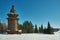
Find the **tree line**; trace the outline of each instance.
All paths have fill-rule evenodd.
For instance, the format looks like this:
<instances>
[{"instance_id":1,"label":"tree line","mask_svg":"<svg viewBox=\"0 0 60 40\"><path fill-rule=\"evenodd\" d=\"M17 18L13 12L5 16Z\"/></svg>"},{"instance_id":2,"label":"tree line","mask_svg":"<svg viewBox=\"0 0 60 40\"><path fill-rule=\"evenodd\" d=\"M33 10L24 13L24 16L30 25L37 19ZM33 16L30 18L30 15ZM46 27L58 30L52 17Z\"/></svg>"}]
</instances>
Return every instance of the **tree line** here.
<instances>
[{"instance_id":1,"label":"tree line","mask_svg":"<svg viewBox=\"0 0 60 40\"><path fill-rule=\"evenodd\" d=\"M54 34L53 26L52 28L49 21L48 23L47 26L47 29L46 27L44 28L42 23L40 27L37 27L36 23L34 26L31 21L26 21L22 24L18 24L18 29L23 31L21 32L24 33L39 33L50 34Z\"/></svg>"}]
</instances>

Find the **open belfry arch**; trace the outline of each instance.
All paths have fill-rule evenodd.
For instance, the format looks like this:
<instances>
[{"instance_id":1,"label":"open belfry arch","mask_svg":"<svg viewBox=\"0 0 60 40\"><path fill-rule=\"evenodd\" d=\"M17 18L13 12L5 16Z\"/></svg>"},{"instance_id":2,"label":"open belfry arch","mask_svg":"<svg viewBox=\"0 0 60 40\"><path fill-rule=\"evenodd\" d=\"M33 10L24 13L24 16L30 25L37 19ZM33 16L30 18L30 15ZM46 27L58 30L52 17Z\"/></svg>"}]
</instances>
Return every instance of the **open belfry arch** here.
<instances>
[{"instance_id":1,"label":"open belfry arch","mask_svg":"<svg viewBox=\"0 0 60 40\"><path fill-rule=\"evenodd\" d=\"M18 17L18 14L17 14L15 9L13 4L10 11L7 15L8 15L7 21L8 19L8 30L7 28L8 33L13 34L19 33L18 32L18 20L20 20L16 17Z\"/></svg>"}]
</instances>

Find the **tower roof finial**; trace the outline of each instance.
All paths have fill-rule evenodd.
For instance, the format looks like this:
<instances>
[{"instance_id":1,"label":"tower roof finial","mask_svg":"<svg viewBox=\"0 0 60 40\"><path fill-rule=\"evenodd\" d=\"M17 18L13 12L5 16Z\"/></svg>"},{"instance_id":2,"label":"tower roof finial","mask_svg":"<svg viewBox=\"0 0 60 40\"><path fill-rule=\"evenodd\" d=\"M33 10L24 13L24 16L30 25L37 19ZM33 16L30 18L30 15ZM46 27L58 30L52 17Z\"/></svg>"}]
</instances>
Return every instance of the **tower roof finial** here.
<instances>
[{"instance_id":1,"label":"tower roof finial","mask_svg":"<svg viewBox=\"0 0 60 40\"><path fill-rule=\"evenodd\" d=\"M12 7L10 11L10 12L15 13L16 12L13 4Z\"/></svg>"},{"instance_id":2,"label":"tower roof finial","mask_svg":"<svg viewBox=\"0 0 60 40\"><path fill-rule=\"evenodd\" d=\"M14 0L12 0L12 7L10 11L10 12L15 13L16 12L14 6Z\"/></svg>"}]
</instances>

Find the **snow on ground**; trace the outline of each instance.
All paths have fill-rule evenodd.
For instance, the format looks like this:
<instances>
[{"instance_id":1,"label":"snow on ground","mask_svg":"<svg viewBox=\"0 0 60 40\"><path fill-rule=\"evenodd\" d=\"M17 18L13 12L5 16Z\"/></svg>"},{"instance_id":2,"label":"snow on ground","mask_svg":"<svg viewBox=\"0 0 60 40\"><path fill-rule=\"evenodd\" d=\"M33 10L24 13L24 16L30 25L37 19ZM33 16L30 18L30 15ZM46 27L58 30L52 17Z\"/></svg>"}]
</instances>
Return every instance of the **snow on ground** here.
<instances>
[{"instance_id":1,"label":"snow on ground","mask_svg":"<svg viewBox=\"0 0 60 40\"><path fill-rule=\"evenodd\" d=\"M40 34L36 33L30 34L20 34L22 35L18 34L0 34L0 40L60 40L60 33L56 32L54 32L56 33L52 35L51 33L51 35L45 34Z\"/></svg>"}]
</instances>

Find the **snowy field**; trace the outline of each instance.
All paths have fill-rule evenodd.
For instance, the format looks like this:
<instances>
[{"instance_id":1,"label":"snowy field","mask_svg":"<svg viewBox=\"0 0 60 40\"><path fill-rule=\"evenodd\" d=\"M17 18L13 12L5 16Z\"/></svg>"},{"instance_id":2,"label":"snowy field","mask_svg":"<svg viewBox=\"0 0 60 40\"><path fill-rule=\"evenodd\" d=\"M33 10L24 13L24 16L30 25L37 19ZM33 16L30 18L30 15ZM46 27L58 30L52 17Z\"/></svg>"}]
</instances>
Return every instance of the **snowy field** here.
<instances>
[{"instance_id":1,"label":"snowy field","mask_svg":"<svg viewBox=\"0 0 60 40\"><path fill-rule=\"evenodd\" d=\"M39 33L33 34L35 33L31 34L20 34L22 35L16 34L0 34L0 40L60 40L60 33L58 32L54 32L56 33L52 35L44 34L37 34Z\"/></svg>"}]
</instances>

